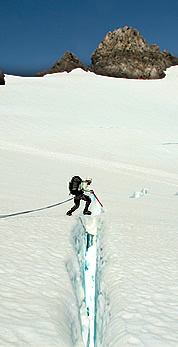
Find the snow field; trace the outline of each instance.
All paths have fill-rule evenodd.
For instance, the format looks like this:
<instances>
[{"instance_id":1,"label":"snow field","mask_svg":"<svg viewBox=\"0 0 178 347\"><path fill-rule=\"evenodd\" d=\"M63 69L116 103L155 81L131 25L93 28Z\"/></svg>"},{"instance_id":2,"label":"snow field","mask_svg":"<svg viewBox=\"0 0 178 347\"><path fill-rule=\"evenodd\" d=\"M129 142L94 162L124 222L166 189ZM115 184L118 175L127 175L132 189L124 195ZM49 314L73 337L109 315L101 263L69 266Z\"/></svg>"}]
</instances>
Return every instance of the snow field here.
<instances>
[{"instance_id":1,"label":"snow field","mask_svg":"<svg viewBox=\"0 0 178 347\"><path fill-rule=\"evenodd\" d=\"M61 231L55 221L52 226L50 220L37 216L31 217L15 217L7 222L7 220L1 221L1 281L0 285L1 299L1 317L0 340L2 346L16 345L47 346L59 346L59 335L61 340L61 346L74 346L75 337L76 333L78 341L80 334L80 327L78 321L78 305L69 280L65 263L70 256L72 256L73 251L68 234L64 237L62 230L67 225L61 223ZM82 340L79 341L77 346L83 346ZM7 230L3 238L2 229ZM39 225L43 231L43 236L39 230ZM65 243L68 242L68 249L66 250ZM6 228L8 222L8 231Z\"/></svg>"},{"instance_id":2,"label":"snow field","mask_svg":"<svg viewBox=\"0 0 178 347\"><path fill-rule=\"evenodd\" d=\"M107 244L107 257L110 260L106 264L103 270L103 277L109 292L110 311L112 314L112 318L108 324L108 331L116 330L112 343L113 347L118 340L125 346L130 346L134 345L143 346L176 346L177 336L177 289L176 280L177 276L176 253L176 238L175 234L176 228L172 225L163 226L158 233L157 225L151 225L146 226L141 223L139 227L133 224L122 225L118 224L118 232L117 243L115 242L115 251L113 248L113 237L115 241L115 232L116 225L114 224L105 235ZM105 346L110 342L110 335L106 334ZM118 330L118 323L121 328Z\"/></svg>"},{"instance_id":3,"label":"snow field","mask_svg":"<svg viewBox=\"0 0 178 347\"><path fill-rule=\"evenodd\" d=\"M176 252L178 216L177 211L178 180L177 175L177 126L178 114L177 85L178 71L176 66L167 70L167 78L157 81L141 81L107 78L78 70L68 73L50 75L43 78L25 78L6 76L7 84L0 88L0 153L1 159L0 182L0 215L46 206L67 199L67 183L75 173L84 178L89 176L93 177L93 188L105 207L104 221L98 248L96 267L97 271L96 288L97 296L95 330L95 347L106 346L115 347L122 346L173 347L177 346L177 306ZM74 233L78 233L77 242L82 242L82 229L76 228L76 217L69 219L65 214L73 202L69 202L56 208L28 215L4 219L0 219L0 295L1 299L0 322L0 344L4 346L83 347L87 339L88 320L84 306L83 276L73 240ZM146 187L150 193L139 198L131 198L133 192L139 192ZM83 203L75 217L82 211Z\"/></svg>"}]
</instances>

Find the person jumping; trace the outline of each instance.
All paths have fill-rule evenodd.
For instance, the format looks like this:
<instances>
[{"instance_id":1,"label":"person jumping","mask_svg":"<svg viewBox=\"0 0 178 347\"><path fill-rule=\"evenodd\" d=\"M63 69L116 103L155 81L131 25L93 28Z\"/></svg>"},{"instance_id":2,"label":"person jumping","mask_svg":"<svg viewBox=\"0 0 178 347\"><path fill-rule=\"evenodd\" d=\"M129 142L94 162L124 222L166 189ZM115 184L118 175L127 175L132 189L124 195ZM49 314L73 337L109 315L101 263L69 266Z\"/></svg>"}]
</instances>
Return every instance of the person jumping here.
<instances>
[{"instance_id":1,"label":"person jumping","mask_svg":"<svg viewBox=\"0 0 178 347\"><path fill-rule=\"evenodd\" d=\"M85 215L91 215L91 211L88 210L89 206L91 203L91 198L87 195L83 193L85 192L94 193L88 186L92 183L92 179L91 178L87 178L87 179L83 181L79 176L74 176L71 180L69 184L69 189L71 194L75 195L74 202L75 205L68 211L67 211L66 215L71 216L74 211L79 208L80 204L81 199L82 200L86 201L85 207L83 213Z\"/></svg>"}]
</instances>

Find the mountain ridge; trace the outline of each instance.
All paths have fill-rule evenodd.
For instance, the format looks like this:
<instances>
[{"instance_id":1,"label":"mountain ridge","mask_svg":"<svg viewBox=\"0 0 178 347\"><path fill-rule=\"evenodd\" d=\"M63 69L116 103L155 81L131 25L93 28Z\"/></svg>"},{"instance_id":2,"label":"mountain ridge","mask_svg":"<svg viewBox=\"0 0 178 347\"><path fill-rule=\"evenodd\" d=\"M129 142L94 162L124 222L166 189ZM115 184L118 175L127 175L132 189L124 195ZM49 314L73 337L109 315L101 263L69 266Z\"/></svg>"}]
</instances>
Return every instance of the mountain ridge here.
<instances>
[{"instance_id":1,"label":"mountain ridge","mask_svg":"<svg viewBox=\"0 0 178 347\"><path fill-rule=\"evenodd\" d=\"M98 46L91 56L91 63L87 68L74 53L67 51L61 59L56 61L56 62L49 70L45 70L36 74L37 77L56 72L69 72L76 68L81 68L86 71L90 71L96 74L101 75L120 78L139 79L159 79L165 77L165 71L167 68L178 64L178 58L166 50L161 53L159 47L155 44L149 45L145 39L143 38L138 30L131 27L126 26L123 28L115 29L113 32L109 31L103 40Z\"/></svg>"},{"instance_id":2,"label":"mountain ridge","mask_svg":"<svg viewBox=\"0 0 178 347\"><path fill-rule=\"evenodd\" d=\"M36 73L34 77L41 77L47 74L62 72L68 72L68 73L77 68L81 68L85 71L91 71L98 75L120 78L137 79L159 79L164 78L166 69L172 66L178 65L178 58L165 49L162 53L156 44L149 45L145 39L143 38L138 30L131 27L126 26L123 28L115 29L113 32L109 31L102 41L91 55L91 62L89 66L85 66L79 58L73 53L67 50L63 56L58 60L48 69ZM5 80L3 72L0 69L0 85L5 85Z\"/></svg>"}]
</instances>

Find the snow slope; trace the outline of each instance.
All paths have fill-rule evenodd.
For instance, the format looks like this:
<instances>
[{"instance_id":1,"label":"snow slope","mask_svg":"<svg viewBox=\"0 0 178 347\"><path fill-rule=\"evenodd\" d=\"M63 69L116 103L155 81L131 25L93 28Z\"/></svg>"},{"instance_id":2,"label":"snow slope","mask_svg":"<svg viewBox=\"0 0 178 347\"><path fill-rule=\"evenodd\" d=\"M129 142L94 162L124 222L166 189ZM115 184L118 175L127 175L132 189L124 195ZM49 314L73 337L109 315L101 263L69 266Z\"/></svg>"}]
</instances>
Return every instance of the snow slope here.
<instances>
[{"instance_id":1,"label":"snow slope","mask_svg":"<svg viewBox=\"0 0 178 347\"><path fill-rule=\"evenodd\" d=\"M178 224L177 206L178 202L178 163L177 158L178 140L177 136L178 124L178 67L170 67L164 80L147 81L119 79L97 76L78 69L68 73L50 75L40 78L30 78L6 76L6 85L0 87L0 153L1 159L0 182L0 215L46 206L68 198L67 183L73 174L77 174L84 178L88 176L93 177L93 188L106 208L103 217L103 231L99 241L102 246L102 261L98 270L100 279L96 323L96 347L134 346L165 347L177 346L177 323L176 310L178 286L177 282L176 248ZM80 310L84 297L80 267L74 243L74 238L78 224L78 216L82 209L71 218L65 215L66 210L71 206L71 202L54 208L16 217L0 219L0 293L1 299L0 322L0 346L84 346L82 336ZM78 288L77 290L71 277L77 278ZM148 194L139 194L144 187L148 190Z\"/></svg>"}]
</instances>

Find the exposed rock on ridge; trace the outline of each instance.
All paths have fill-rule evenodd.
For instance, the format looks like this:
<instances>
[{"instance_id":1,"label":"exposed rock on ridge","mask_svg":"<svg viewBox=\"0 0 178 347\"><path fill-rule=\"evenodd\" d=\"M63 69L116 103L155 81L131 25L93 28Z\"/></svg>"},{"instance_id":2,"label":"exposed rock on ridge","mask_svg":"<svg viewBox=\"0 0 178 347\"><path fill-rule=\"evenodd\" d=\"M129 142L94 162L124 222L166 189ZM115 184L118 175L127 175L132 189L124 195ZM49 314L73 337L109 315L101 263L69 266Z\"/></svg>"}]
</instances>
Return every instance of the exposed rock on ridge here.
<instances>
[{"instance_id":1,"label":"exposed rock on ridge","mask_svg":"<svg viewBox=\"0 0 178 347\"><path fill-rule=\"evenodd\" d=\"M5 82L4 75L1 69L0 72L0 85L5 85Z\"/></svg>"},{"instance_id":2,"label":"exposed rock on ridge","mask_svg":"<svg viewBox=\"0 0 178 347\"><path fill-rule=\"evenodd\" d=\"M76 55L68 51L64 55L61 59L56 61L54 65L49 70L45 70L36 74L35 76L42 76L49 74L60 72L69 72L76 68L80 68L86 71L91 71L97 74L107 76L122 78L139 79L157 79L165 77L165 69L174 65L178 65L178 58L177 58L169 52L165 50L161 53L157 44L149 45L144 38L140 35L139 31L130 27L126 26L123 28L117 29L107 34L104 39L95 50L91 57L91 64L87 69Z\"/></svg>"},{"instance_id":3,"label":"exposed rock on ridge","mask_svg":"<svg viewBox=\"0 0 178 347\"><path fill-rule=\"evenodd\" d=\"M62 72L66 71L67 72L71 72L73 69L80 68L84 70L86 70L86 68L84 65L76 55L68 51L66 51L64 55L61 59L56 61L52 67L48 70L45 70L36 74L35 76L40 77L38 76L43 76L47 74L57 73L58 72Z\"/></svg>"},{"instance_id":4,"label":"exposed rock on ridge","mask_svg":"<svg viewBox=\"0 0 178 347\"><path fill-rule=\"evenodd\" d=\"M150 46L140 34L139 31L131 27L125 26L123 29L121 28L108 33L91 56L92 63L89 67L89 70L97 74L108 76L141 79L154 79L163 78L165 75L164 71L170 66L178 64L178 59L169 52L165 50L161 54L158 46L154 44Z\"/></svg>"}]
</instances>

